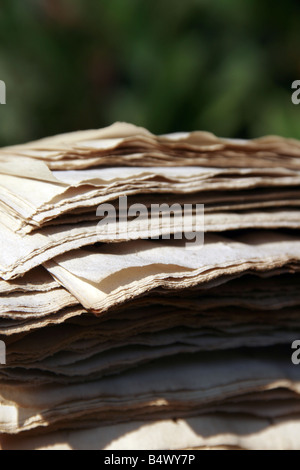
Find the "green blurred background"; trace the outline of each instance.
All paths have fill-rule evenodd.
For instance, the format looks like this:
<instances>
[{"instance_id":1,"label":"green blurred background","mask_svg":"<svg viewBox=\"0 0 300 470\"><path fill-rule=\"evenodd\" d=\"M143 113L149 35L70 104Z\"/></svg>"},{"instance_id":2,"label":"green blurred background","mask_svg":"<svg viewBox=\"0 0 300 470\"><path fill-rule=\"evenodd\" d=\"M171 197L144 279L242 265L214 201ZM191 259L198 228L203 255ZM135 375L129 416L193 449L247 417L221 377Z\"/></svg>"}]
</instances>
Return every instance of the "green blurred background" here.
<instances>
[{"instance_id":1,"label":"green blurred background","mask_svg":"<svg viewBox=\"0 0 300 470\"><path fill-rule=\"evenodd\" d=\"M300 0L287 0L280 2L257 0L42 0L0 0L0 79L5 81L7 86L7 105L0 105L0 145L12 144L53 134L80 129L102 127L120 119L144 126L156 133L200 129L210 130L221 136L250 138L266 134L279 134L300 139L300 107L291 103L291 83L300 77L300 51L299 32Z\"/></svg>"}]
</instances>

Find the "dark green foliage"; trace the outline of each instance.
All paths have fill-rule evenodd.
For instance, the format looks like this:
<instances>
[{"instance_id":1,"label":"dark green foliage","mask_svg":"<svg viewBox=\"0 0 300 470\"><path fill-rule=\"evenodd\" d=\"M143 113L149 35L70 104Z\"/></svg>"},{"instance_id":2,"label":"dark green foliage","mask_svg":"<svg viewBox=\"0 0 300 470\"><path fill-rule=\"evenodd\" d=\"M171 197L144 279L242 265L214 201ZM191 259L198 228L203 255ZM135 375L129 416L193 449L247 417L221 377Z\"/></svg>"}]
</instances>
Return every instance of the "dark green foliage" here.
<instances>
[{"instance_id":1,"label":"dark green foliage","mask_svg":"<svg viewBox=\"0 0 300 470\"><path fill-rule=\"evenodd\" d=\"M291 103L291 83L300 78L300 49L299 32L300 0L287 0L283 2L256 0L31 0L2 0L0 7L0 79L5 81L7 86L7 105L0 105L0 145L11 144L65 131L106 126L116 120L124 120L145 126L157 134L180 130L203 129L225 136L249 138L271 133L300 138L300 107Z\"/></svg>"}]
</instances>

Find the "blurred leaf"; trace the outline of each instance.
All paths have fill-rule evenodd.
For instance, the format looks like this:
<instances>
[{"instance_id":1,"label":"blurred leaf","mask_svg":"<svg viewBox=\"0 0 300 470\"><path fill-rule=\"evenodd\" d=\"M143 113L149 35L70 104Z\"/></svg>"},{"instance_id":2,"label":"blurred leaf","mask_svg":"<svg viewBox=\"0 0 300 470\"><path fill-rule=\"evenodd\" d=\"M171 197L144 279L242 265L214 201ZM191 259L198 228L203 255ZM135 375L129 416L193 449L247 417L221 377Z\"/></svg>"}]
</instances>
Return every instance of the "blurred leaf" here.
<instances>
[{"instance_id":1,"label":"blurred leaf","mask_svg":"<svg viewBox=\"0 0 300 470\"><path fill-rule=\"evenodd\" d=\"M300 107L291 104L291 83L300 77L299 28L300 2L296 0L275 3L268 0L229 0L218 2L203 0L154 0L150 2L115 0L104 2L97 0L2 0L0 14L0 80L5 80L7 87L7 105L0 105L0 145L12 144L56 133L80 129L105 126L116 120L126 120L145 126L158 133L192 129L206 129L223 136L249 138L268 133L300 138L299 123Z\"/></svg>"}]
</instances>

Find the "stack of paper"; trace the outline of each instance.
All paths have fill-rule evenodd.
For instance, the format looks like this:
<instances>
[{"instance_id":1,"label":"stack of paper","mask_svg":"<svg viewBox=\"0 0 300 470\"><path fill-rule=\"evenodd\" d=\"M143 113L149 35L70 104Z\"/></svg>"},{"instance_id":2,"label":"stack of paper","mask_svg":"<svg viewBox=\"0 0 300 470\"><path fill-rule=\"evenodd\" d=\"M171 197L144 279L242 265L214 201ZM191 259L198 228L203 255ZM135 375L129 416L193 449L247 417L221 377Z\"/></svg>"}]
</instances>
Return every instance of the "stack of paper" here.
<instances>
[{"instance_id":1,"label":"stack of paper","mask_svg":"<svg viewBox=\"0 0 300 470\"><path fill-rule=\"evenodd\" d=\"M295 449L300 447L300 369L292 361L292 343L300 338L300 216L300 142L276 137L268 137L249 142L224 140L203 132L158 137L141 128L125 124L117 124L109 128L65 135L0 150L0 338L6 345L6 365L0 366L0 442L3 449L185 449L200 448ZM116 215L116 220L106 219L109 209ZM185 238L180 223L184 218ZM158 218L153 208L160 206Z\"/></svg>"}]
</instances>

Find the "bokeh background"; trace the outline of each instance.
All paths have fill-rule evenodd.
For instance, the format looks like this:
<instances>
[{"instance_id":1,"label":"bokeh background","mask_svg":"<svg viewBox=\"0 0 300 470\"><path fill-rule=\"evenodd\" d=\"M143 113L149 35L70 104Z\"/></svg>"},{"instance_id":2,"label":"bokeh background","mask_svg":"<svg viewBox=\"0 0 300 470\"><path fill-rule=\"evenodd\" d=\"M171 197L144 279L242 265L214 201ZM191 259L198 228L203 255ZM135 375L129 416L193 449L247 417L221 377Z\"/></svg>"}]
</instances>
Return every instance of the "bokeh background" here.
<instances>
[{"instance_id":1,"label":"bokeh background","mask_svg":"<svg viewBox=\"0 0 300 470\"><path fill-rule=\"evenodd\" d=\"M25 0L0 0L0 79L5 81L7 86L7 105L0 105L0 145L7 145L67 131L106 126L117 120L123 120L144 126L157 133L185 130L206 129L221 136L249 138L271 133L300 138L300 107L291 103L291 83L300 78L300 47L299 34L300 0L286 0L282 2L263 0Z\"/></svg>"}]
</instances>

